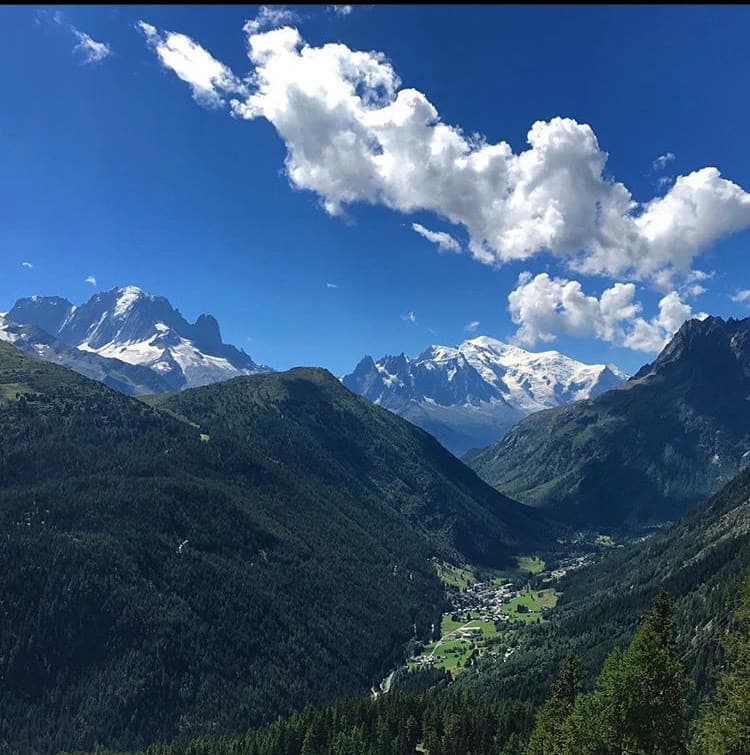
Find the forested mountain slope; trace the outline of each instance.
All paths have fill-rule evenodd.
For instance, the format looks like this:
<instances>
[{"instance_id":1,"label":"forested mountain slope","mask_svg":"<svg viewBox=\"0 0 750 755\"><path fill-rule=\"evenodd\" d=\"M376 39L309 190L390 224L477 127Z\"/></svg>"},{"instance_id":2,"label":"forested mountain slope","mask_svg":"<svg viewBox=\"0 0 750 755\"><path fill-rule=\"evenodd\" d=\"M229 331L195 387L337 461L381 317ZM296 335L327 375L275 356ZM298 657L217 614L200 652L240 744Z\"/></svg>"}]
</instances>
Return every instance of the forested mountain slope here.
<instances>
[{"instance_id":1,"label":"forested mountain slope","mask_svg":"<svg viewBox=\"0 0 750 755\"><path fill-rule=\"evenodd\" d=\"M476 563L499 566L510 563L509 556L516 551L549 547L555 530L543 516L499 494L422 430L346 390L329 372L316 368L297 368L288 372L254 376L163 397L152 397L148 401L199 425L203 433L271 460L301 481L312 480L335 492L345 489L362 500L374 499L398 510L431 542L436 555L456 558L467 557Z\"/></svg>"},{"instance_id":2,"label":"forested mountain slope","mask_svg":"<svg viewBox=\"0 0 750 755\"><path fill-rule=\"evenodd\" d=\"M435 669L411 671L404 675L398 689L376 697L340 701L328 708L307 708L301 713L238 737L204 737L150 746L143 755L419 755L622 755L744 755L750 748L750 577L740 588L731 630L725 634L726 661L716 691L706 697L699 711L690 702L694 692L678 642L673 599L663 592L656 596L627 647L613 649L599 670L592 690L584 687L579 656L568 654L562 662L543 705L535 710L530 704L486 694L468 693L452 682L450 673Z\"/></svg>"},{"instance_id":3,"label":"forested mountain slope","mask_svg":"<svg viewBox=\"0 0 750 755\"><path fill-rule=\"evenodd\" d=\"M122 749L184 734L240 731L300 706L366 691L397 660L403 644L438 620L444 596L429 558L456 555L500 564L519 548L539 547L553 533L539 516L495 493L422 431L350 394L333 377L318 369L246 378L168 398L162 411L0 343L0 678L0 738L9 753L48 752L102 745Z\"/></svg>"},{"instance_id":4,"label":"forested mountain slope","mask_svg":"<svg viewBox=\"0 0 750 755\"><path fill-rule=\"evenodd\" d=\"M621 528L676 519L729 482L750 460L750 320L711 318L687 321L652 364L647 365L626 383L595 398L534 414L521 421L499 443L465 457L468 464L490 483L516 500L547 510L558 519L581 526Z\"/></svg>"}]
</instances>

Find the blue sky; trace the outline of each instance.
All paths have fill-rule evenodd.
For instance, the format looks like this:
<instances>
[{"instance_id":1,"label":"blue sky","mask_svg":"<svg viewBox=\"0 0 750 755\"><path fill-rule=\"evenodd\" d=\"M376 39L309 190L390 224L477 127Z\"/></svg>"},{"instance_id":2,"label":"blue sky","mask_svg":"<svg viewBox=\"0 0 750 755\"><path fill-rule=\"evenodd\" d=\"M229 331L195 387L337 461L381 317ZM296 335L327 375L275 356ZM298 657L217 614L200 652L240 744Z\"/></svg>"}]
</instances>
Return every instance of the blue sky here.
<instances>
[{"instance_id":1,"label":"blue sky","mask_svg":"<svg viewBox=\"0 0 750 755\"><path fill-rule=\"evenodd\" d=\"M588 361L611 361L632 372L653 356L648 350L689 314L750 315L750 283L746 252L750 234L750 157L744 143L750 107L745 94L750 55L745 39L750 10L742 7L700 8L355 7L346 15L324 6L294 8L286 18L259 14L258 7L96 7L4 8L0 34L5 105L0 114L0 189L5 204L0 232L0 312L25 294L57 294L81 303L95 290L132 283L166 296L190 319L207 310L218 317L225 338L274 368L316 363L343 374L364 354L418 353L430 343L455 344L471 333L520 340L532 349L555 348ZM418 93L402 100L409 118L431 103L452 140L463 139L474 153L483 147L469 135L481 134L489 145L505 142L511 200L504 202L500 174L477 166L468 178L457 160L426 164L419 150L436 148L435 123L382 126L378 110L392 104L400 88ZM342 81L340 71L328 74L331 61L357 69L350 79L357 103L332 106ZM460 252L442 250L411 227L450 235ZM256 18L256 61L249 61L245 21ZM310 82L293 69L304 49L312 50ZM541 121L536 151L518 160L536 121ZM286 24L298 34L292 47L273 30ZM347 130L365 137L365 147L336 140ZM374 71L381 87L367 93L362 71ZM637 203L655 202L622 210L621 183ZM334 150L321 158L310 146L325 142ZM394 158L375 176L371 167L381 158Z\"/></svg>"}]
</instances>

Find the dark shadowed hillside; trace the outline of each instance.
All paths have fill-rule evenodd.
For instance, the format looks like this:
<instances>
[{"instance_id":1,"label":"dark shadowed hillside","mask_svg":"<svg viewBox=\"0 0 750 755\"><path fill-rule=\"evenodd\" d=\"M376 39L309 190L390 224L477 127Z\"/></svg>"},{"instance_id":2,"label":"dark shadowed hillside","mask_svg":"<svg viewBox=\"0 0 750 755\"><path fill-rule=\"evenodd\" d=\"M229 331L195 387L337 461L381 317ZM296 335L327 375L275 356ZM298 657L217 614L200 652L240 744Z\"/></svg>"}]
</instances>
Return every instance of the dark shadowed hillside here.
<instances>
[{"instance_id":1,"label":"dark shadowed hillside","mask_svg":"<svg viewBox=\"0 0 750 755\"><path fill-rule=\"evenodd\" d=\"M242 379L169 398L161 411L59 367L38 361L0 342L0 653L0 739L14 752L51 752L100 744L122 749L184 734L240 731L306 704L364 692L395 663L407 641L438 619L444 596L429 558L450 555L500 564L518 549L540 546L551 532L537 515L495 493L422 431L350 394L330 375L317 369Z\"/></svg>"},{"instance_id":2,"label":"dark shadowed hillside","mask_svg":"<svg viewBox=\"0 0 750 755\"><path fill-rule=\"evenodd\" d=\"M313 479L339 491L343 486L363 500L374 499L400 512L432 545L436 554L446 557L467 557L478 563L497 566L509 563L509 555L523 548L544 547L550 543L551 529L543 518L494 491L424 431L359 397L342 386L329 372L316 368L298 368L282 374L254 376L169 396L148 399L154 404L187 419L213 438L262 455L300 479Z\"/></svg>"}]
</instances>

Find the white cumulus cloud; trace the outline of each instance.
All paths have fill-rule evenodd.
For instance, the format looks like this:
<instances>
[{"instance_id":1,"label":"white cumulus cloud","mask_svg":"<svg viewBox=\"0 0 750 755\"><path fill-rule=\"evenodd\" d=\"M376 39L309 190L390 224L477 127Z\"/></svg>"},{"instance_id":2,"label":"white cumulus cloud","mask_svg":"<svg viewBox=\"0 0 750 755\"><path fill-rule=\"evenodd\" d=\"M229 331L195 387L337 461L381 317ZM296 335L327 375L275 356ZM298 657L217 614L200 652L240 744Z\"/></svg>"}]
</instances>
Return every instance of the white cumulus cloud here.
<instances>
[{"instance_id":1,"label":"white cumulus cloud","mask_svg":"<svg viewBox=\"0 0 750 755\"><path fill-rule=\"evenodd\" d=\"M639 205L624 185L605 176L607 157L590 126L562 117L534 123L528 134L528 149L516 153L507 142L492 143L441 121L437 109L421 91L403 87L389 61L381 53L355 51L342 44L307 45L295 28L285 27L248 36L249 54L254 67L249 94L232 100L233 113L246 119L265 118L275 126L287 147L286 171L293 186L317 193L329 214L340 214L344 205L356 202L379 203L403 213L429 210L469 231L471 254L484 263L499 264L549 251L565 260L572 269L617 277L648 278L688 273L695 256L719 238L750 225L750 195L710 166L679 177L666 194Z\"/></svg>"},{"instance_id":2,"label":"white cumulus cloud","mask_svg":"<svg viewBox=\"0 0 750 755\"><path fill-rule=\"evenodd\" d=\"M701 319L708 317L706 313L694 313L689 305L683 302L678 293L673 291L662 298L659 303L659 314L647 321L640 317L633 320L632 328L625 338L622 345L633 350L648 352L657 352L661 350L685 321L694 317Z\"/></svg>"},{"instance_id":3,"label":"white cumulus cloud","mask_svg":"<svg viewBox=\"0 0 750 755\"><path fill-rule=\"evenodd\" d=\"M562 116L531 124L524 149L515 149L505 141L495 143L442 121L436 107L423 92L404 86L384 53L353 50L343 43L307 44L297 29L287 25L262 32L261 14L246 27L251 73L242 80L189 37L140 24L163 64L191 86L196 100L215 105L229 100L232 114L243 119L265 119L273 125L286 146L285 170L292 186L317 193L326 212L339 216L350 203L379 204L405 214L428 211L467 231L469 254L485 264L498 265L550 253L573 271L624 280L644 280L666 293L690 277L695 258L721 238L750 226L750 194L709 166L676 177L662 195L637 203L626 186L608 175L607 156L591 126ZM656 159L667 165L671 152Z\"/></svg>"},{"instance_id":4,"label":"white cumulus cloud","mask_svg":"<svg viewBox=\"0 0 750 755\"><path fill-rule=\"evenodd\" d=\"M107 43L96 41L87 34L78 30L74 27L70 27L78 42L74 48L74 52L78 52L82 55L84 64L90 64L99 62L110 56L112 52L110 47Z\"/></svg>"},{"instance_id":5,"label":"white cumulus cloud","mask_svg":"<svg viewBox=\"0 0 750 755\"><path fill-rule=\"evenodd\" d=\"M352 5L329 5L328 9L340 16L346 16L350 15L353 9Z\"/></svg>"},{"instance_id":6,"label":"white cumulus cloud","mask_svg":"<svg viewBox=\"0 0 750 755\"><path fill-rule=\"evenodd\" d=\"M21 261L21 266L27 269L33 269L33 267L34 267L32 263L28 261L23 261L22 263Z\"/></svg>"},{"instance_id":7,"label":"white cumulus cloud","mask_svg":"<svg viewBox=\"0 0 750 755\"><path fill-rule=\"evenodd\" d=\"M257 33L264 29L275 27L285 24L292 23L298 20L297 14L293 11L283 6L261 6L256 17L247 21L244 26L244 30L248 35Z\"/></svg>"},{"instance_id":8,"label":"white cumulus cloud","mask_svg":"<svg viewBox=\"0 0 750 755\"><path fill-rule=\"evenodd\" d=\"M742 303L750 301L750 289L739 289L735 294L730 297L733 302Z\"/></svg>"},{"instance_id":9,"label":"white cumulus cloud","mask_svg":"<svg viewBox=\"0 0 750 755\"><path fill-rule=\"evenodd\" d=\"M690 306L684 303L676 292L671 292L659 301L659 314L648 321L638 317L634 322L632 331L625 338L624 345L635 350L653 352L660 350L665 344L668 339L679 327L686 320L690 318L692 313Z\"/></svg>"},{"instance_id":10,"label":"white cumulus cloud","mask_svg":"<svg viewBox=\"0 0 750 755\"><path fill-rule=\"evenodd\" d=\"M338 289L339 287L339 285L335 283L327 282L326 285L327 288L332 289Z\"/></svg>"},{"instance_id":11,"label":"white cumulus cloud","mask_svg":"<svg viewBox=\"0 0 750 755\"><path fill-rule=\"evenodd\" d=\"M403 320L408 322L415 323L417 318L416 317L415 313L413 311L409 311L404 315L402 317Z\"/></svg>"},{"instance_id":12,"label":"white cumulus cloud","mask_svg":"<svg viewBox=\"0 0 750 755\"><path fill-rule=\"evenodd\" d=\"M218 61L207 51L188 37L182 34L171 32L160 33L154 26L140 20L137 25L146 38L148 44L156 53L162 64L173 71L177 76L191 87L193 97L199 104L209 107L220 107L224 102L224 95L246 93L246 87L231 71L228 67Z\"/></svg>"},{"instance_id":13,"label":"white cumulus cloud","mask_svg":"<svg viewBox=\"0 0 750 755\"><path fill-rule=\"evenodd\" d=\"M519 277L518 285L507 298L512 321L519 326L516 337L520 342L531 345L539 341L553 341L561 334L579 337L592 337L639 351L658 352L684 321L694 316L691 307L682 301L678 293L673 291L659 301L659 314L649 321L641 316L642 304L634 299L636 291L633 283L616 283L597 296L584 293L580 281L550 277L546 272L533 276L528 272Z\"/></svg>"},{"instance_id":14,"label":"white cumulus cloud","mask_svg":"<svg viewBox=\"0 0 750 755\"><path fill-rule=\"evenodd\" d=\"M654 160L652 164L652 169L655 171L660 171L664 169L668 163L676 159L675 153L670 152L661 155Z\"/></svg>"},{"instance_id":15,"label":"white cumulus cloud","mask_svg":"<svg viewBox=\"0 0 750 755\"><path fill-rule=\"evenodd\" d=\"M274 125L287 146L286 170L292 185L318 193L327 212L341 214L343 205L355 202L379 203L404 213L428 209L469 231L471 254L484 263L498 264L548 251L565 259L574 270L620 277L671 279L672 273L686 274L702 249L725 235L750 225L750 195L710 166L678 178L666 194L639 206L623 184L605 177L606 156L590 126L564 117L533 123L528 135L529 148L516 154L507 142L491 143L442 122L434 105L419 90L404 88L383 53L354 51L342 44L306 45L297 30L289 26L256 33L256 22L247 24L249 55L254 68L248 89L230 70L188 37L170 32L163 34L141 21L141 27L163 63L190 85L197 100L219 105L226 94L234 94L231 104L234 114L249 119L263 117Z\"/></svg>"},{"instance_id":16,"label":"white cumulus cloud","mask_svg":"<svg viewBox=\"0 0 750 755\"><path fill-rule=\"evenodd\" d=\"M95 276L91 275L84 279L84 282L89 284L93 286L97 286L97 280Z\"/></svg>"},{"instance_id":17,"label":"white cumulus cloud","mask_svg":"<svg viewBox=\"0 0 750 755\"><path fill-rule=\"evenodd\" d=\"M509 309L513 322L520 326L516 335L521 342L533 344L539 341L553 341L559 333L575 336L592 336L608 341L623 340L623 324L633 319L640 310L640 305L634 302L635 285L631 283L618 283L603 292L599 298L584 293L580 282L561 278L552 278L547 272L534 276L530 273L523 273L519 278L517 287L508 295Z\"/></svg>"},{"instance_id":18,"label":"white cumulus cloud","mask_svg":"<svg viewBox=\"0 0 750 755\"><path fill-rule=\"evenodd\" d=\"M433 231L418 223L414 222L411 226L414 231L432 243L437 245L441 251L460 252L461 247L458 241L448 233L444 232L439 232Z\"/></svg>"},{"instance_id":19,"label":"white cumulus cloud","mask_svg":"<svg viewBox=\"0 0 750 755\"><path fill-rule=\"evenodd\" d=\"M471 321L464 326L464 330L467 332L472 333L476 332L480 325L480 321Z\"/></svg>"}]
</instances>

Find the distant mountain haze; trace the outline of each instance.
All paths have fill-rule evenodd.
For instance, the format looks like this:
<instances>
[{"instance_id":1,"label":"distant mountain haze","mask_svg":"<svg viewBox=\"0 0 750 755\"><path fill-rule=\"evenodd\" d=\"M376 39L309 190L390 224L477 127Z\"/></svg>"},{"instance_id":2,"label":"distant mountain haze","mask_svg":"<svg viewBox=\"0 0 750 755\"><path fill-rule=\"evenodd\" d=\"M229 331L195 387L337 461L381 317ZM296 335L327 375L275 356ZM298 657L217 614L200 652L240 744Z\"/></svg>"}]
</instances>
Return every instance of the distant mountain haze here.
<instances>
[{"instance_id":1,"label":"distant mountain haze","mask_svg":"<svg viewBox=\"0 0 750 755\"><path fill-rule=\"evenodd\" d=\"M530 413L597 395L620 384L626 376L613 365L591 365L580 362L556 351L534 352L484 336L465 341L456 347L433 345L414 359L404 355L383 357L376 362L369 355L362 359L353 372L342 378L344 385L374 402L406 418L431 433L455 454L461 455L470 449L486 446L500 438L511 426Z\"/></svg>"}]
</instances>

